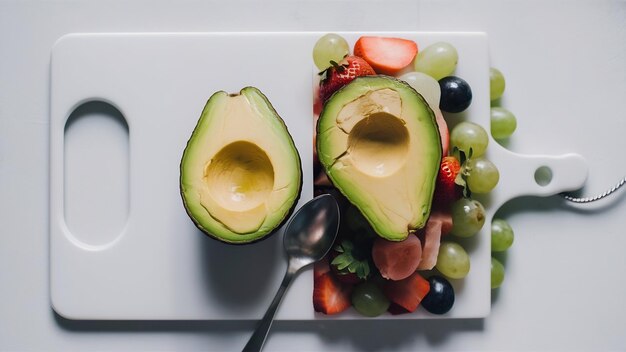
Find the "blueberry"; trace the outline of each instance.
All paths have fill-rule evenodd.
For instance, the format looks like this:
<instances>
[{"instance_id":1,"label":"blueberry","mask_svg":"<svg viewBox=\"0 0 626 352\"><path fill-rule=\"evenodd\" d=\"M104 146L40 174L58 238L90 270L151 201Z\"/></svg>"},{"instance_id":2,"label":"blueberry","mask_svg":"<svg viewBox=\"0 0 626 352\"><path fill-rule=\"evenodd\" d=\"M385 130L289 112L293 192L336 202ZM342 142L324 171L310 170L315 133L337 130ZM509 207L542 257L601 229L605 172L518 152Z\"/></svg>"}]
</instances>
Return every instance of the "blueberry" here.
<instances>
[{"instance_id":1,"label":"blueberry","mask_svg":"<svg viewBox=\"0 0 626 352\"><path fill-rule=\"evenodd\" d=\"M442 277L436 275L430 277L428 280L430 284L430 290L421 302L421 304L428 312L435 314L443 314L449 311L453 306L455 298L454 290L449 281Z\"/></svg>"},{"instance_id":2,"label":"blueberry","mask_svg":"<svg viewBox=\"0 0 626 352\"><path fill-rule=\"evenodd\" d=\"M464 111L471 104L472 98L472 92L468 83L464 80L455 76L447 76L438 81L441 89L440 110L447 112L456 113Z\"/></svg>"}]
</instances>

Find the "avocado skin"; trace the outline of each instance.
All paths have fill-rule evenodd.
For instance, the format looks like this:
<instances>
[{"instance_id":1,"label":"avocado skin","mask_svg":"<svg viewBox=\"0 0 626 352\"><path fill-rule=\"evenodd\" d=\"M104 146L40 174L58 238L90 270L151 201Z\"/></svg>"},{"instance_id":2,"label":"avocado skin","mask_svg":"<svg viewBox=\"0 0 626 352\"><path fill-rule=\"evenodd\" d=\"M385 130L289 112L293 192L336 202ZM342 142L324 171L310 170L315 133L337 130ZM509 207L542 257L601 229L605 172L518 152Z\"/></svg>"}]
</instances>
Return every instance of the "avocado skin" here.
<instances>
[{"instance_id":1,"label":"avocado skin","mask_svg":"<svg viewBox=\"0 0 626 352\"><path fill-rule=\"evenodd\" d=\"M184 208L187 214L194 224L203 234L212 239L225 244L242 246L259 242L272 236L290 219L293 214L300 199L303 185L303 179L301 176L298 185L296 196L291 207L287 212L285 216L277 226L273 230L262 236L245 242L231 241L218 235L214 234L200 224L192 214L183 193L182 173L184 156L200 124L200 118L193 130L192 134L188 140L181 156L181 161L179 164L179 191ZM303 175L301 158L298 150L289 131L287 126L282 118L277 112L269 100L258 88L251 86L246 86L240 90L239 94L241 94L246 90L253 89L263 98L267 105L272 111L277 119L285 129L296 153L300 175ZM203 113L207 109L213 97L222 94L229 94L224 91L217 91L208 99L203 109Z\"/></svg>"},{"instance_id":2,"label":"avocado skin","mask_svg":"<svg viewBox=\"0 0 626 352\"><path fill-rule=\"evenodd\" d=\"M437 145L439 151L439 163L441 162L442 154L441 138L436 120L435 114L430 107L422 95L407 83L394 77L382 74L358 77L346 85L337 90L331 95L323 106L316 125L316 132L318 136L316 139L316 145L317 153L324 171L328 174L328 165L321 160L321 144L323 139L319 137L320 129L323 120L322 119L327 109L331 108L331 104L327 104L333 101L334 97L341 94L345 90L349 90L351 85L369 81L384 80L388 80L393 85L400 85L413 92L421 100L434 124L434 128L437 133L436 139L440 142ZM345 198L363 214L363 210L361 205L353 201L346 190L338 186L330 175L328 179L339 192ZM409 229L408 233L413 233L424 227L427 219L432 209L432 202L422 209L426 215L423 223L417 229ZM432 179L431 199L434 192L434 185L436 182L437 172ZM403 239L385 237L378 233L379 236L391 241L398 241ZM368 218L366 218L373 228L375 224Z\"/></svg>"}]
</instances>

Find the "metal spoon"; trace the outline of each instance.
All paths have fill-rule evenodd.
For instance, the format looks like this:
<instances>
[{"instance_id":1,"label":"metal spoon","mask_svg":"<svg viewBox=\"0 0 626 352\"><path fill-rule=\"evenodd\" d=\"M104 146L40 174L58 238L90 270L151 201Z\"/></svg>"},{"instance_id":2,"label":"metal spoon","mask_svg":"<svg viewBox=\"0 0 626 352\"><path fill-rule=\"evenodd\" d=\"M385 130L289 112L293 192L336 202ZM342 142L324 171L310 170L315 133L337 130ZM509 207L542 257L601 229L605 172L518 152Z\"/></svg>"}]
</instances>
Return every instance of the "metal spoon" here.
<instances>
[{"instance_id":1,"label":"metal spoon","mask_svg":"<svg viewBox=\"0 0 626 352\"><path fill-rule=\"evenodd\" d=\"M336 237L339 224L339 211L337 203L331 195L326 194L317 197L303 205L295 214L288 223L285 232L283 242L288 258L288 267L283 280L270 306L243 350L244 351L260 351L265 341L278 307L282 300L283 296L292 280L300 270L306 266L322 259L330 249Z\"/></svg>"}]
</instances>

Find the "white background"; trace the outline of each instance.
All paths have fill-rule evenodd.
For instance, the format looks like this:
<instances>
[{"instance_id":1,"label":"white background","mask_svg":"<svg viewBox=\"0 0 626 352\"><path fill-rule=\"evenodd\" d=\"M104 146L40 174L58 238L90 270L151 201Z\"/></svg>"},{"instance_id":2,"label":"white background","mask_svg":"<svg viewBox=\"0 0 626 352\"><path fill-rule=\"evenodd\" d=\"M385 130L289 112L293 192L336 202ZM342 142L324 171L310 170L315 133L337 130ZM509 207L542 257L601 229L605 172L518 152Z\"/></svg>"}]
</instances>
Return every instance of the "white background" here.
<instances>
[{"instance_id":1,"label":"white background","mask_svg":"<svg viewBox=\"0 0 626 352\"><path fill-rule=\"evenodd\" d=\"M49 305L48 272L48 150L49 53L56 39L69 32L188 31L317 31L362 30L485 31L489 34L492 65L502 69L508 81L503 104L518 116L518 130L508 144L511 150L531 154L577 152L589 160L590 174L584 193L597 194L626 174L626 139L622 136L626 128L626 1L422 1L418 2L364 1L282 1L209 2L183 1L0 1L0 350L112 350L218 351L242 349L254 323L222 322L91 322L69 321L55 315ZM526 198L507 203L500 213L515 228L516 242L506 257L507 278L502 288L494 293L491 317L483 320L351 322L280 322L274 325L265 350L272 351L374 350L620 350L626 347L626 254L626 191L616 196L591 207L571 207L556 197L546 199Z\"/></svg>"}]
</instances>

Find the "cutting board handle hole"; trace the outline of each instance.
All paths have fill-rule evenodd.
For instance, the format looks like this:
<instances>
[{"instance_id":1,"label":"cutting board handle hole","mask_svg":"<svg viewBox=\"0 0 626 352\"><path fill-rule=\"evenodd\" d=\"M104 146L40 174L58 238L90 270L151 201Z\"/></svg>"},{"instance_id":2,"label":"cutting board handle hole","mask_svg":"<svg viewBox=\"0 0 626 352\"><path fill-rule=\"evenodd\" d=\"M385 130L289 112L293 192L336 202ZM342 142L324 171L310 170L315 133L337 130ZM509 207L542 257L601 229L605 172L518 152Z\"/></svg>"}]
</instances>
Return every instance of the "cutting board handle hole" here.
<instances>
[{"instance_id":1,"label":"cutting board handle hole","mask_svg":"<svg viewBox=\"0 0 626 352\"><path fill-rule=\"evenodd\" d=\"M128 218L129 207L129 127L123 114L113 105L103 101L93 100L81 104L71 112L66 122L64 130L64 217L69 232L68 236L73 243L86 249L101 249L109 246L121 237Z\"/></svg>"},{"instance_id":2,"label":"cutting board handle hole","mask_svg":"<svg viewBox=\"0 0 626 352\"><path fill-rule=\"evenodd\" d=\"M536 183L540 186L544 187L550 184L552 180L553 176L553 173L551 168L547 166L541 166L536 169L536 170L534 174L534 178Z\"/></svg>"}]
</instances>

